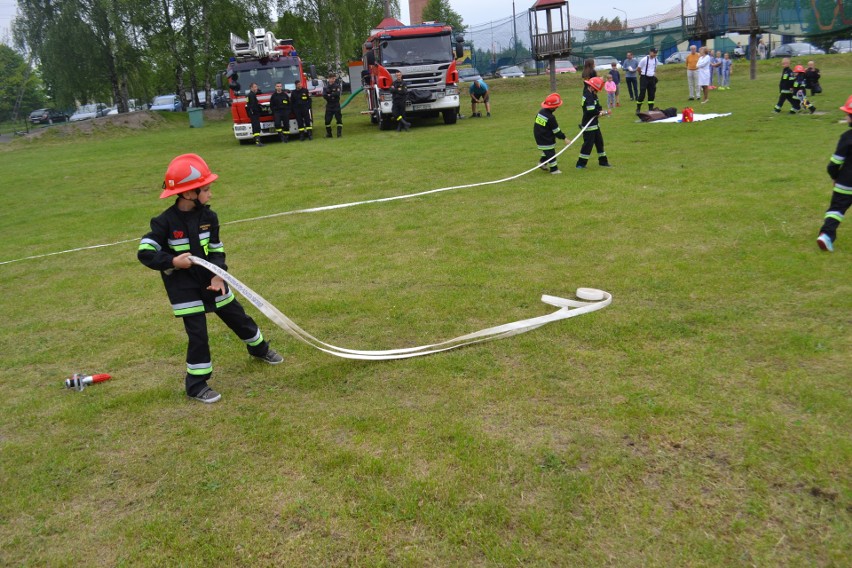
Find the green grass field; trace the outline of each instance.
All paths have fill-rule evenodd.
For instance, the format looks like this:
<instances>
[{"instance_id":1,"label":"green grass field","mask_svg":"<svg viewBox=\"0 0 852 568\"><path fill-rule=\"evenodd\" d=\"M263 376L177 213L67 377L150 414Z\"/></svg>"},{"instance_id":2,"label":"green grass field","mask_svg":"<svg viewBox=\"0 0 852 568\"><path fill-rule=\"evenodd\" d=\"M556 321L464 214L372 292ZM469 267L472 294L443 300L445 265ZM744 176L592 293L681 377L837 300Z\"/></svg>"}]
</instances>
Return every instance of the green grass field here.
<instances>
[{"instance_id":1,"label":"green grass field","mask_svg":"<svg viewBox=\"0 0 852 568\"><path fill-rule=\"evenodd\" d=\"M818 115L774 115L779 62L760 62L758 80L749 82L744 65L735 67L732 91L716 92L695 112L732 112L731 116L694 124L638 124L628 103L601 124L613 169L574 170L579 143L561 156L562 177L536 172L513 182L332 211L230 223L263 215L503 178L527 170L539 159L531 134L534 114L549 89L546 77L492 81L493 118L419 124L410 133L380 132L352 105L346 109L344 138L300 143L239 147L223 119L192 130L183 114L145 130L111 128L70 136L64 128L0 146L5 200L0 213L4 261L126 240L132 242L0 265L0 356L4 375L0 427L0 566L846 566L852 552L852 355L852 226L841 226L834 254L821 253L814 242L832 191L825 167L845 126L838 108L852 92L852 56L825 56L816 61L824 76ZM522 335L428 357L392 362L359 362L334 358L293 340L243 301L286 362L274 368L255 361L217 318L209 317L218 405L188 401L183 392L185 334L169 307L159 276L136 261L136 247L151 218L172 202L157 200L167 162L184 151L200 153L220 177L212 188L231 271L313 335L352 349L387 349L425 344L554 310L538 301L542 293L571 297L576 287L601 287L615 297L608 308ZM680 65L662 70L657 99L662 107L688 105L685 73ZM556 115L572 136L579 120L580 78L561 76L559 89L567 103ZM112 373L112 380L77 393L62 388L63 378L81 371Z\"/></svg>"}]
</instances>

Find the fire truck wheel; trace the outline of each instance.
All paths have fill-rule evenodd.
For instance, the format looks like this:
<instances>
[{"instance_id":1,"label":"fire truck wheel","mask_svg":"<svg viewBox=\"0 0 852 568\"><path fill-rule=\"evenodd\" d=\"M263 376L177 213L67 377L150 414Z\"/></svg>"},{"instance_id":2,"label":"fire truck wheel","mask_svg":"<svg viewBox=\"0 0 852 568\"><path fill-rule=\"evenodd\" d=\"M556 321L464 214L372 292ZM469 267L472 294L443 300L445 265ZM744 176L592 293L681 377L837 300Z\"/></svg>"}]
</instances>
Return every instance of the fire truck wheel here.
<instances>
[{"instance_id":1,"label":"fire truck wheel","mask_svg":"<svg viewBox=\"0 0 852 568\"><path fill-rule=\"evenodd\" d=\"M385 130L391 130L393 127L393 122L391 118L385 118L383 116L380 120L379 125L379 129L384 131Z\"/></svg>"},{"instance_id":2,"label":"fire truck wheel","mask_svg":"<svg viewBox=\"0 0 852 568\"><path fill-rule=\"evenodd\" d=\"M456 124L457 120L459 108L454 108L442 111L443 118L444 124Z\"/></svg>"}]
</instances>

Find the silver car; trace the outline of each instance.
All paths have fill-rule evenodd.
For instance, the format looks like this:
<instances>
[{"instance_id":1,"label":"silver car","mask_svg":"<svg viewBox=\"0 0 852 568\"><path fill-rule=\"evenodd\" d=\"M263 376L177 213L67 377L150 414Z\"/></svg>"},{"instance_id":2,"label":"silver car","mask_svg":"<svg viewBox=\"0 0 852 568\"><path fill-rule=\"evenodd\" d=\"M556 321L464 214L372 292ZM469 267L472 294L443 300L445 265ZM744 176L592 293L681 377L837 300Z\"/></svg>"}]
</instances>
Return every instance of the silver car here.
<instances>
[{"instance_id":1,"label":"silver car","mask_svg":"<svg viewBox=\"0 0 852 568\"><path fill-rule=\"evenodd\" d=\"M91 104L83 105L77 109L77 110L70 118L71 122L79 121L106 116L109 109L104 103L93 103Z\"/></svg>"},{"instance_id":2,"label":"silver car","mask_svg":"<svg viewBox=\"0 0 852 568\"><path fill-rule=\"evenodd\" d=\"M836 40L829 49L829 53L835 54L846 53L852 53L852 40Z\"/></svg>"},{"instance_id":3,"label":"silver car","mask_svg":"<svg viewBox=\"0 0 852 568\"><path fill-rule=\"evenodd\" d=\"M770 54L771 57L792 57L814 55L822 55L826 53L817 47L807 43L793 42L795 43L784 44L773 50Z\"/></svg>"},{"instance_id":4,"label":"silver car","mask_svg":"<svg viewBox=\"0 0 852 568\"><path fill-rule=\"evenodd\" d=\"M498 69L495 73L496 76L502 78L521 78L525 77L523 70L517 66L506 66Z\"/></svg>"}]
</instances>

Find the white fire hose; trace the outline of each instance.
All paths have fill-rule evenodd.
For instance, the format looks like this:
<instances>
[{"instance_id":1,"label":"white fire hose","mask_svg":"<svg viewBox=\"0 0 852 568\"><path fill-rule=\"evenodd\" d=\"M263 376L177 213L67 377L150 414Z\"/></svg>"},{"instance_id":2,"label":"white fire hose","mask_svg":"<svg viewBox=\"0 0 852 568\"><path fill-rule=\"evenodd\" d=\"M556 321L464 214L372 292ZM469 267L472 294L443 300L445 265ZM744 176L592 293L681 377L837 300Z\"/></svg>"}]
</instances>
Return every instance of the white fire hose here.
<instances>
[{"instance_id":1,"label":"white fire hose","mask_svg":"<svg viewBox=\"0 0 852 568\"><path fill-rule=\"evenodd\" d=\"M559 309L551 314L527 319L492 327L434 344L408 348L375 351L346 349L323 342L304 330L262 297L226 271L203 259L191 255L190 260L219 276L278 326L297 339L321 351L341 358L365 360L386 360L407 358L432 354L476 343L513 336L533 330L546 324L599 310L609 305L612 300L612 295L605 291L589 288L578 288L575 295L581 300L571 300L554 296L542 295L542 301Z\"/></svg>"}]
</instances>

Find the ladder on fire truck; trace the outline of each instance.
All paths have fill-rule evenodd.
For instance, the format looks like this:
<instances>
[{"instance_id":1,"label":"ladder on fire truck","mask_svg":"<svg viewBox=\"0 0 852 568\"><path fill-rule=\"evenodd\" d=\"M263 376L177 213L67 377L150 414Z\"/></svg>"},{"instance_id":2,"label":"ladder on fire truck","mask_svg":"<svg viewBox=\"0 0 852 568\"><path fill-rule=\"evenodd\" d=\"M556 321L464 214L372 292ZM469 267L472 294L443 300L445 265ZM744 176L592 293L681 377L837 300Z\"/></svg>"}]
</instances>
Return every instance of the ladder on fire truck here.
<instances>
[{"instance_id":1,"label":"ladder on fire truck","mask_svg":"<svg viewBox=\"0 0 852 568\"><path fill-rule=\"evenodd\" d=\"M263 28L256 28L253 32L248 34L248 41L230 32L230 44L232 52L237 60L250 60L267 58L276 59L282 54L276 47L283 46L293 46L295 42L291 39L278 40L271 31L267 31Z\"/></svg>"}]
</instances>

